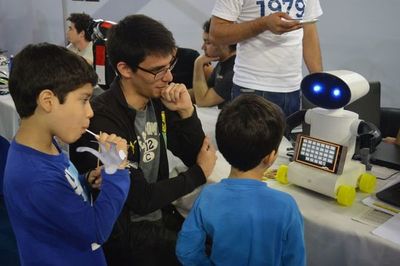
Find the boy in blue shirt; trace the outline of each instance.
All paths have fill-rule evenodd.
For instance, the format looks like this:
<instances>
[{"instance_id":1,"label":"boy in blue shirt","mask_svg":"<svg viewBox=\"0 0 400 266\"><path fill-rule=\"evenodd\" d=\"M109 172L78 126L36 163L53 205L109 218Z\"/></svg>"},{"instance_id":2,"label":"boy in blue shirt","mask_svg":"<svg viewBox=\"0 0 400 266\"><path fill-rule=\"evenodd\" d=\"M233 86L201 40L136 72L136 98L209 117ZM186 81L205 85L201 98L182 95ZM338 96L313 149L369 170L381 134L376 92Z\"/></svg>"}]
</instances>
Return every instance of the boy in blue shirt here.
<instances>
[{"instance_id":1,"label":"boy in blue shirt","mask_svg":"<svg viewBox=\"0 0 400 266\"><path fill-rule=\"evenodd\" d=\"M176 253L182 265L305 265L305 252L303 232L303 219L294 200L289 194L269 188L261 179L266 169L272 165L276 158L278 149L284 130L284 122L282 113L276 105L259 96L251 95L242 95L222 109L216 125L216 138L219 149L225 158L231 165L231 171L229 177L218 183L206 186L195 202L180 231L177 243ZM212 242L210 255L206 255L205 242L207 236Z\"/></svg>"},{"instance_id":2,"label":"boy in blue shirt","mask_svg":"<svg viewBox=\"0 0 400 266\"><path fill-rule=\"evenodd\" d=\"M99 168L88 173L84 176L79 176L76 169L59 147L54 137L66 143L75 142L85 131L93 114L89 101L98 78L93 69L84 59L65 48L50 44L44 43L25 47L14 59L9 82L10 92L21 119L20 127L10 146L4 177L4 196L11 223L16 236L21 265L106 265L104 254L100 246L108 237L127 197L130 183L128 171L123 169L126 162L122 161L114 174L108 174ZM116 147L115 152L127 153L127 142L114 134L109 135L102 133L96 139L106 146L109 152ZM92 203L87 183L92 183L95 188L101 184L101 190L95 202Z\"/></svg>"}]
</instances>

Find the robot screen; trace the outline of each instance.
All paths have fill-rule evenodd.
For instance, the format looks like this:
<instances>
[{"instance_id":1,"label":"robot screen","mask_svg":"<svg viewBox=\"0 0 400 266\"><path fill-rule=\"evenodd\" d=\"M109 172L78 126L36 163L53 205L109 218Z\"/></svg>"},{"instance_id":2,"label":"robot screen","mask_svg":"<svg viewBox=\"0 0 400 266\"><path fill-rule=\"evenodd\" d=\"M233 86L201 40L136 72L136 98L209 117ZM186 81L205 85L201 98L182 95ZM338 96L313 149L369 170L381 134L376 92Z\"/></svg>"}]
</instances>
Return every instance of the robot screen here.
<instances>
[{"instance_id":1,"label":"robot screen","mask_svg":"<svg viewBox=\"0 0 400 266\"><path fill-rule=\"evenodd\" d=\"M344 162L346 155L347 151L347 147L337 144L310 137L305 135L300 134L297 138L295 150L294 161L310 166L332 173L341 174L343 170Z\"/></svg>"}]
</instances>

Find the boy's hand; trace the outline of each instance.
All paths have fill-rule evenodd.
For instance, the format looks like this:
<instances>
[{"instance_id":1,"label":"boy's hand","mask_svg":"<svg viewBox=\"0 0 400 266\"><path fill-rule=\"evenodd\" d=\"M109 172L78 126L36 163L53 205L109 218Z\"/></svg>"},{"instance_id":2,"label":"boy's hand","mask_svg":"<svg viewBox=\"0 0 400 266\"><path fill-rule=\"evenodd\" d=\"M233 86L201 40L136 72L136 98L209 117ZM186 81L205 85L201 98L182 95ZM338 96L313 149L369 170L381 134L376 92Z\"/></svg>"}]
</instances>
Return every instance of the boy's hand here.
<instances>
[{"instance_id":1,"label":"boy's hand","mask_svg":"<svg viewBox=\"0 0 400 266\"><path fill-rule=\"evenodd\" d=\"M202 169L205 176L208 177L210 176L215 166L217 158L216 154L216 150L214 146L211 142L208 136L207 135L204 139L203 144L197 157L197 163L201 168Z\"/></svg>"},{"instance_id":2,"label":"boy's hand","mask_svg":"<svg viewBox=\"0 0 400 266\"><path fill-rule=\"evenodd\" d=\"M118 154L119 159L121 159L121 161L118 167L120 169L124 169L127 163L128 146L126 140L120 137L115 134L100 133L99 135L99 139L98 140L100 144L105 145L102 147L106 147L107 152L114 152L109 150L115 147L116 151Z\"/></svg>"},{"instance_id":3,"label":"boy's hand","mask_svg":"<svg viewBox=\"0 0 400 266\"><path fill-rule=\"evenodd\" d=\"M105 172L109 174L113 174L119 169L124 169L127 164L127 141L124 139L113 134L101 133L98 135L91 133L95 135L100 147L99 151L93 149L88 147L78 147L76 152L89 152L96 156L104 164Z\"/></svg>"},{"instance_id":4,"label":"boy's hand","mask_svg":"<svg viewBox=\"0 0 400 266\"><path fill-rule=\"evenodd\" d=\"M194 109L190 96L186 87L184 84L170 83L169 86L161 91L161 99L164 105L170 110L178 112L182 119L190 117L193 113Z\"/></svg>"},{"instance_id":5,"label":"boy's hand","mask_svg":"<svg viewBox=\"0 0 400 266\"><path fill-rule=\"evenodd\" d=\"M87 178L87 181L91 188L96 189L100 189L100 187L102 182L101 171L101 167L97 167L97 168L89 172L89 174Z\"/></svg>"}]
</instances>

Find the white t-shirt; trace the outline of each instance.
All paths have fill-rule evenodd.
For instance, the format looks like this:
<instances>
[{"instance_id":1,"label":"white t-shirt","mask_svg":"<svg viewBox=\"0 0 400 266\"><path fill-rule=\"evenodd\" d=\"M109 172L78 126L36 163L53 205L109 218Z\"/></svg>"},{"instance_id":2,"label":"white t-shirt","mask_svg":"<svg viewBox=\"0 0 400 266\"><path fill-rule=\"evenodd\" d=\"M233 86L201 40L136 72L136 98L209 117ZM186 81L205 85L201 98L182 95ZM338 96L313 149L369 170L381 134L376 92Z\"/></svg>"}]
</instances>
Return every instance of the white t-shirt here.
<instances>
[{"instance_id":1,"label":"white t-shirt","mask_svg":"<svg viewBox=\"0 0 400 266\"><path fill-rule=\"evenodd\" d=\"M276 35L269 31L266 31L254 37L238 43L236 61L235 61L233 82L238 85L248 88L262 91L279 92L291 92L299 89L302 76L302 49L303 29L301 29L280 35ZM265 16L279 11L286 12L293 18L300 19L306 19L317 18L323 13L320 5L319 0L293 0L289 1L277 0L266 0L262 1L248 0L217 0L211 15L230 21L241 23L259 18L263 12Z\"/></svg>"},{"instance_id":2,"label":"white t-shirt","mask_svg":"<svg viewBox=\"0 0 400 266\"><path fill-rule=\"evenodd\" d=\"M93 43L91 42L90 41L86 48L80 51L71 43L67 46L67 50L68 49L81 56L86 59L88 63L92 65L93 63Z\"/></svg>"}]
</instances>

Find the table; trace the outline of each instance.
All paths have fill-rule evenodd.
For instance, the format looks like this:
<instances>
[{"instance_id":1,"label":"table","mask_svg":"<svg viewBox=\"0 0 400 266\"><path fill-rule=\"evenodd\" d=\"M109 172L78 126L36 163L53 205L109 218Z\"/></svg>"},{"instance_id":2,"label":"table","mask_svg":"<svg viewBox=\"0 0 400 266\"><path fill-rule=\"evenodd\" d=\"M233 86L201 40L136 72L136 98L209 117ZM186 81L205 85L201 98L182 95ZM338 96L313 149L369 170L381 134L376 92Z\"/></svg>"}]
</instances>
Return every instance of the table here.
<instances>
[{"instance_id":1,"label":"table","mask_svg":"<svg viewBox=\"0 0 400 266\"><path fill-rule=\"evenodd\" d=\"M335 199L320 194L294 185L282 185L275 181L272 181L268 183L271 187L288 193L294 197L304 218L305 232L305 238L307 253L308 265L322 265L327 266L332 265L377 265L381 266L386 265L398 265L400 258L400 246L372 234L371 232L376 226L364 224L351 219L370 209L371 208L361 203L361 200L368 196L368 194L357 192L357 198L354 204L350 207L343 207L337 204ZM384 186L385 182L378 181L378 187Z\"/></svg>"},{"instance_id":2,"label":"table","mask_svg":"<svg viewBox=\"0 0 400 266\"><path fill-rule=\"evenodd\" d=\"M378 266L391 265L389 266L399 265L400 259L400 246L370 233L376 227L352 220L351 219L372 208L361 203L361 200L368 196L368 194L357 192L357 198L353 205L349 207L345 207L338 205L335 199L323 195L297 186L292 184L283 185L273 180L266 181L270 187L286 192L293 196L297 203L304 219L306 248L308 265L328 266L347 265ZM211 182L217 182L222 178L228 176L230 170L229 165L224 159L222 155L218 153L218 158L216 166L208 181ZM213 120L215 125L216 117L219 111L213 110L202 110L206 108L198 108L197 111L199 116L203 123L204 130L206 133L213 133ZM200 189L198 189L192 193L177 201L179 211L183 211L184 216L190 208ZM279 156L275 163L272 167L276 167L280 164L289 162L288 161L286 148L291 145L285 138L279 148ZM181 165L175 165L174 171L181 171L185 168ZM387 181L378 180L378 187L382 187Z\"/></svg>"},{"instance_id":3,"label":"table","mask_svg":"<svg viewBox=\"0 0 400 266\"><path fill-rule=\"evenodd\" d=\"M16 133L19 126L19 116L17 112L13 101L10 94L6 94L8 95L0 95L0 135L7 139L9 141L11 141Z\"/></svg>"}]
</instances>

